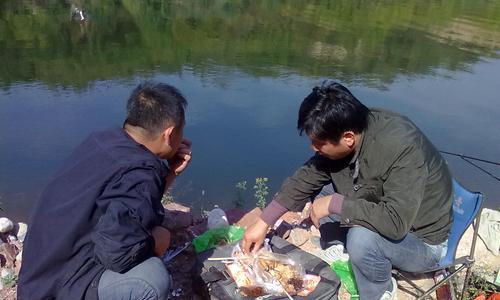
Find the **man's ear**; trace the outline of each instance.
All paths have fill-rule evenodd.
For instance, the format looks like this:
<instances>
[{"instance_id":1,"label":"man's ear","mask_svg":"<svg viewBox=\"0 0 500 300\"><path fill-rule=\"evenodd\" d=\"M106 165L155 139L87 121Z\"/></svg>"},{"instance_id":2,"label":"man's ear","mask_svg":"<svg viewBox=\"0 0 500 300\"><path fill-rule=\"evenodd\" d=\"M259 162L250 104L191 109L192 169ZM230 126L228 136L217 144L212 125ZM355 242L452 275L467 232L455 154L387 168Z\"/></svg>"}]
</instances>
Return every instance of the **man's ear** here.
<instances>
[{"instance_id":1,"label":"man's ear","mask_svg":"<svg viewBox=\"0 0 500 300\"><path fill-rule=\"evenodd\" d=\"M342 134L342 138L347 146L350 148L356 147L355 146L355 133L352 131L347 131Z\"/></svg>"},{"instance_id":2,"label":"man's ear","mask_svg":"<svg viewBox=\"0 0 500 300\"><path fill-rule=\"evenodd\" d=\"M162 136L164 141L168 144L170 144L170 141L174 132L175 126L169 126L163 131Z\"/></svg>"}]
</instances>

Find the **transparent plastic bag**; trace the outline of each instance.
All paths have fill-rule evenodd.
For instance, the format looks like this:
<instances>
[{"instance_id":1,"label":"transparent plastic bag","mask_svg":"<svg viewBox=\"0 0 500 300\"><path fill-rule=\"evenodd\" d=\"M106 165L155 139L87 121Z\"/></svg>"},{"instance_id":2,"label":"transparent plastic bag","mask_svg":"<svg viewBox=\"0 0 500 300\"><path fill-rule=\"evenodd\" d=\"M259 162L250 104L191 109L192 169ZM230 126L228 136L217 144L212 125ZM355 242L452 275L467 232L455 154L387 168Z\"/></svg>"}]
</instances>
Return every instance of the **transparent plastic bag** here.
<instances>
[{"instance_id":1,"label":"transparent plastic bag","mask_svg":"<svg viewBox=\"0 0 500 300\"><path fill-rule=\"evenodd\" d=\"M254 260L254 267L257 277L265 288L268 293L274 295L279 295L283 294L283 288L291 295L296 295L302 287L305 272L301 264L298 263L287 256L282 254L277 254L266 250L263 248L258 251L256 258Z\"/></svg>"},{"instance_id":2,"label":"transparent plastic bag","mask_svg":"<svg viewBox=\"0 0 500 300\"><path fill-rule=\"evenodd\" d=\"M233 248L232 257L236 259L231 263L227 265L227 269L235 281L241 294L245 296L257 297L264 295L283 295L285 290L291 295L297 295L306 296L314 290L320 280L320 276L310 275L306 274L302 265L288 257L288 256L271 252L268 244L266 241L263 247L256 254L243 254L238 244Z\"/></svg>"}]
</instances>

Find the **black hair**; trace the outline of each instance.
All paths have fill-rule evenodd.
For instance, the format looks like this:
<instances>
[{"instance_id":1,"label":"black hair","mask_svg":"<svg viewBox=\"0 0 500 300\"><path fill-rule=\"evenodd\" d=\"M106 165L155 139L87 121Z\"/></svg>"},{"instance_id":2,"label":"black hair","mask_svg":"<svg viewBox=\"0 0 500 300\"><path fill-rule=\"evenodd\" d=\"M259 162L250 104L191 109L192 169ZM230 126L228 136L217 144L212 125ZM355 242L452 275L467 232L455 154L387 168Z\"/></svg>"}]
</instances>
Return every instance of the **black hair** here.
<instances>
[{"instance_id":1,"label":"black hair","mask_svg":"<svg viewBox=\"0 0 500 300\"><path fill-rule=\"evenodd\" d=\"M301 136L304 132L308 135L320 140L329 140L334 143L338 143L343 133L347 131L352 131L355 133L361 133L367 128L368 124L369 109L364 105L345 87L337 82L326 81L320 86L314 87L312 92L304 99L300 107L299 112L297 127Z\"/></svg>"},{"instance_id":2,"label":"black hair","mask_svg":"<svg viewBox=\"0 0 500 300\"><path fill-rule=\"evenodd\" d=\"M152 136L156 136L168 127L172 125L176 127L183 126L185 122L185 110L187 102L183 95L173 86L163 83L158 83L151 81L145 81L137 86L133 91L127 103L127 117L125 123L133 126L137 126L143 128Z\"/></svg>"}]
</instances>

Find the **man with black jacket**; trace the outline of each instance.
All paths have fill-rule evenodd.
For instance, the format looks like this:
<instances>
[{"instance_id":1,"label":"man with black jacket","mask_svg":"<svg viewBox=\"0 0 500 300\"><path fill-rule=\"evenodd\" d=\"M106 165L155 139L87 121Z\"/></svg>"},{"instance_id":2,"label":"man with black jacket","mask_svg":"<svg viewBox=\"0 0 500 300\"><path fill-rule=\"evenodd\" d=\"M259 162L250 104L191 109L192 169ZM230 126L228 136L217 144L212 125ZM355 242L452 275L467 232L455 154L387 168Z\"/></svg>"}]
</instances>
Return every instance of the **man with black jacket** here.
<instances>
[{"instance_id":1,"label":"man with black jacket","mask_svg":"<svg viewBox=\"0 0 500 300\"><path fill-rule=\"evenodd\" d=\"M396 291L396 282L391 276L392 267L411 272L418 272L433 266L445 255L447 240L452 220L451 177L445 162L437 150L417 127L406 117L385 110L369 109L356 99L347 88L337 83L325 83L320 87L316 87L303 101L299 111L298 130L307 134L311 141L311 147L317 153L282 184L281 190L275 198L264 210L259 220L246 231L242 244L244 252L259 248L269 227L286 211L300 211L308 201L314 200L311 212L311 219L318 228L327 219L339 220L340 226L348 228L346 248L351 260L361 299L393 299ZM324 194L328 186L333 186L327 196L316 197L319 193Z\"/></svg>"},{"instance_id":2,"label":"man with black jacket","mask_svg":"<svg viewBox=\"0 0 500 300\"><path fill-rule=\"evenodd\" d=\"M164 216L161 199L164 192L187 166L191 158L191 142L183 137L186 101L180 92L168 84L146 82L134 89L127 103L127 118L123 127L91 134L73 153L43 192L37 204L32 218L23 253L23 262L19 277L18 298L22 300L49 299L166 299L170 284L170 276L159 258L170 245L170 232L161 226Z\"/></svg>"}]
</instances>

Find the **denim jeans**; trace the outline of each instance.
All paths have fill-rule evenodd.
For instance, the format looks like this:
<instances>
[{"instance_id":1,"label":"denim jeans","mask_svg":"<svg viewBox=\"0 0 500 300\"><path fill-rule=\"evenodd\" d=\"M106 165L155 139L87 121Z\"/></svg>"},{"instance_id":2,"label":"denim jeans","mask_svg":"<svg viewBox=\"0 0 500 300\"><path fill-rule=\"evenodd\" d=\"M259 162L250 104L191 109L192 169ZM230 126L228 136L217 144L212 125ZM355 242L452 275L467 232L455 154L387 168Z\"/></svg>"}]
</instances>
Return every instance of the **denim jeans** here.
<instances>
[{"instance_id":1,"label":"denim jeans","mask_svg":"<svg viewBox=\"0 0 500 300\"><path fill-rule=\"evenodd\" d=\"M391 270L394 268L404 271L411 272L422 272L437 265L438 261L446 254L446 242L439 245L429 245L413 234L409 232L402 240L390 240L373 231L361 226L350 227L347 233L346 249L353 268L361 300L373 300L380 299L384 292L392 290L391 275ZM332 215L321 219L320 223L323 227L326 223L338 221L338 216ZM326 186L319 196L333 194L333 188Z\"/></svg>"},{"instance_id":2,"label":"denim jeans","mask_svg":"<svg viewBox=\"0 0 500 300\"><path fill-rule=\"evenodd\" d=\"M167 299L167 295L171 284L171 278L164 265L160 259L156 257L152 257L141 263L127 272L123 274L107 270L101 276L98 287L98 298L102 300L163 300Z\"/></svg>"}]
</instances>

